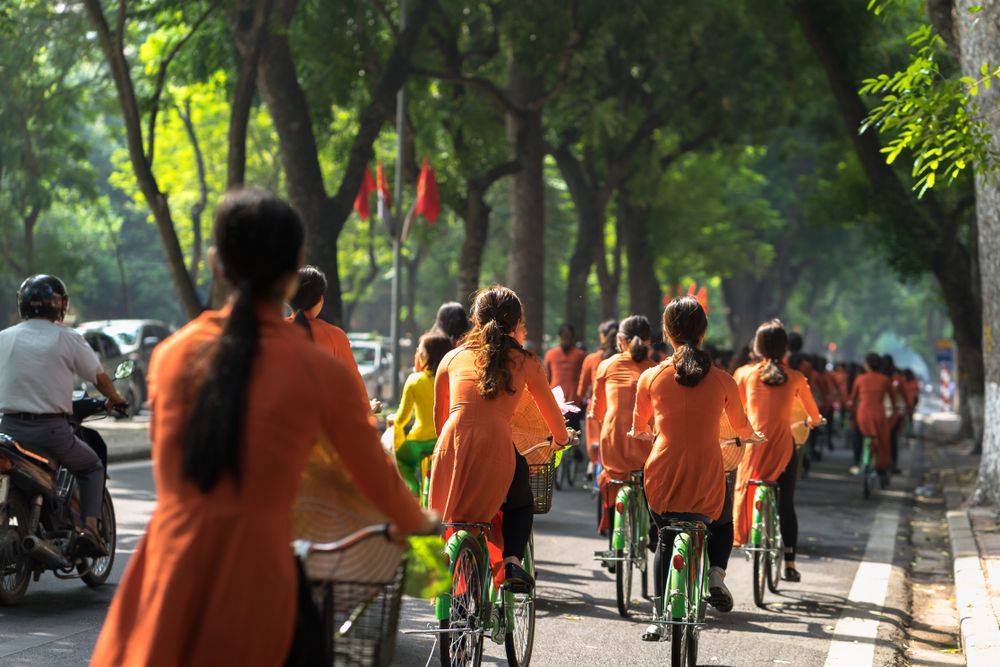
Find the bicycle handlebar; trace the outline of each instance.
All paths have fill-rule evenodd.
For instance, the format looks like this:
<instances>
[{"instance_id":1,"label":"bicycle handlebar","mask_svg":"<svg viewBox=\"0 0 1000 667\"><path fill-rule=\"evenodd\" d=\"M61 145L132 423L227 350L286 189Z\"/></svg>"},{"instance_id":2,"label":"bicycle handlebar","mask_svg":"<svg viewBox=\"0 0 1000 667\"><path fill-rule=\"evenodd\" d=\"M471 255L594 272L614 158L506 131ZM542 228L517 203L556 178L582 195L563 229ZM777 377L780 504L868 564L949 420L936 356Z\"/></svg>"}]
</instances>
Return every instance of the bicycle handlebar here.
<instances>
[{"instance_id":1,"label":"bicycle handlebar","mask_svg":"<svg viewBox=\"0 0 1000 667\"><path fill-rule=\"evenodd\" d=\"M318 543L307 540L296 540L292 542L292 549L296 556L302 559L313 553L337 553L345 550L368 538L380 535L387 540L389 539L389 523L384 523L365 527L348 535L337 541L325 543Z\"/></svg>"}]
</instances>

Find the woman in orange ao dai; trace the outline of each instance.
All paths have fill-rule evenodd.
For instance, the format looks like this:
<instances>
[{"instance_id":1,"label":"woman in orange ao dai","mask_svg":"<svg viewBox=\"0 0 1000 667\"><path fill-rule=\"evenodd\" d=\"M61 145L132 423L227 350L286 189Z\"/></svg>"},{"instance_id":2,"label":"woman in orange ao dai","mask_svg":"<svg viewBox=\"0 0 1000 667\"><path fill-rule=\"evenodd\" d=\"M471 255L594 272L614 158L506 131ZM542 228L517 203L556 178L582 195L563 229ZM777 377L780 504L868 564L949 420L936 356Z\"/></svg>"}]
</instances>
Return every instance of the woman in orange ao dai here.
<instances>
[{"instance_id":1,"label":"woman in orange ao dai","mask_svg":"<svg viewBox=\"0 0 1000 667\"><path fill-rule=\"evenodd\" d=\"M276 665L288 659L296 623L297 575L291 548L291 512L308 456L319 439L337 453L362 494L395 524L398 535L432 527L403 483L369 423L369 408L356 388L351 371L320 348L309 344L302 330L282 319L282 300L294 293L303 240L301 221L290 205L261 190L237 190L228 193L215 212L214 238L220 269L235 288L231 304L222 310L203 313L154 350L148 378L153 417L150 426L157 505L111 605L90 663L94 665Z\"/></svg>"},{"instance_id":2,"label":"woman in orange ao dai","mask_svg":"<svg viewBox=\"0 0 1000 667\"><path fill-rule=\"evenodd\" d=\"M588 457L592 465L599 462L600 423L590 416L595 375L598 367L602 362L617 353L617 340L618 322L614 320L607 320L599 325L599 349L587 355L584 360L577 392L581 402L586 402L585 438Z\"/></svg>"},{"instance_id":3,"label":"woman in orange ao dai","mask_svg":"<svg viewBox=\"0 0 1000 667\"><path fill-rule=\"evenodd\" d=\"M854 407L858 428L862 436L874 438L876 450L876 469L881 477L885 478L892 464L891 445L891 419L886 415L885 400L888 396L891 400L893 416L896 412L899 400L893 385L893 379L885 374L882 366L883 360L878 354L870 353L865 357L865 372L856 378L850 394L849 405Z\"/></svg>"},{"instance_id":4,"label":"woman in orange ao dai","mask_svg":"<svg viewBox=\"0 0 1000 667\"><path fill-rule=\"evenodd\" d=\"M745 543L749 536L755 490L750 480L777 481L780 529L785 546L785 579L799 582L800 576L795 566L798 526L794 505L794 495L797 472L797 460L791 430L794 401L800 401L810 420L816 425L822 420L805 375L786 366L783 360L788 350L788 334L778 319L760 325L756 333L754 348L761 361L750 371L741 376L739 387L751 422L756 430L763 433L767 440L763 445L751 447L741 462L737 474L734 509L735 541L739 544Z\"/></svg>"},{"instance_id":5,"label":"woman in orange ao dai","mask_svg":"<svg viewBox=\"0 0 1000 667\"><path fill-rule=\"evenodd\" d=\"M753 440L756 436L744 412L735 381L724 371L712 365L709 355L700 347L707 330L707 317L700 303L692 297L680 297L670 301L663 314L663 330L674 349L674 356L641 374L638 384L632 428L634 436L655 441L645 465L644 485L651 514L660 534L654 560L655 592L660 595L664 591L674 535L663 528L673 520L693 520L712 525L722 517L726 496L726 482L719 440L721 418L724 412L741 439ZM707 547L711 568L709 573L710 601L713 605L732 598L724 584L725 567L732 545L731 534L724 534L725 526L721 524L722 536L711 526ZM652 624L642 636L645 641L661 640L662 628ZM662 604L662 599L656 598L654 604Z\"/></svg>"},{"instance_id":6,"label":"woman in orange ao dai","mask_svg":"<svg viewBox=\"0 0 1000 667\"><path fill-rule=\"evenodd\" d=\"M533 497L530 489L528 464L513 444L510 422L522 392L529 391L557 444L565 444L569 438L560 408L550 389L544 368L537 358L523 347L526 332L521 303L516 294L506 287L495 286L478 292L473 307L473 328L463 340L461 346L446 355L439 365L435 382L435 420L439 434L432 465L429 500L430 507L440 512L444 522L488 523L502 509L504 576L516 592L527 592L535 582L521 565L533 524Z\"/></svg>"},{"instance_id":7,"label":"woman in orange ao dai","mask_svg":"<svg viewBox=\"0 0 1000 667\"><path fill-rule=\"evenodd\" d=\"M640 375L655 364L649 359L650 350L651 328L646 317L634 315L621 321L616 338L617 348L621 351L600 364L595 375L594 392L590 416L600 427L600 451L602 470L599 481L599 488L602 501L602 513L599 529L602 533L609 530L610 507L614 502L614 491L610 480L627 480L632 472L642 470L651 448L651 442L630 437L634 409L636 388Z\"/></svg>"}]
</instances>

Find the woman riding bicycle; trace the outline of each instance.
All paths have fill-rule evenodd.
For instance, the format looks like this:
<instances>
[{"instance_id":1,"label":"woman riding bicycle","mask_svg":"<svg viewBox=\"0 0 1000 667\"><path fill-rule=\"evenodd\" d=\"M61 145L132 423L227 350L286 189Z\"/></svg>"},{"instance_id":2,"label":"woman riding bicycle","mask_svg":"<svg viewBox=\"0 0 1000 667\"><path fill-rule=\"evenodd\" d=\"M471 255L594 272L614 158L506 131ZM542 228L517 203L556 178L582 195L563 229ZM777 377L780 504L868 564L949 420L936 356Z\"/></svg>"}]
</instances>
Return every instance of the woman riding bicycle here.
<instances>
[{"instance_id":1,"label":"woman riding bicycle","mask_svg":"<svg viewBox=\"0 0 1000 667\"><path fill-rule=\"evenodd\" d=\"M880 477L885 478L892 464L890 419L886 416L885 403L886 397L890 398L892 405L892 411L895 415L898 399L891 378L882 372L882 359L878 354L870 353L865 357L865 372L855 378L848 403L855 411L857 426L861 436L874 438L876 450L876 469Z\"/></svg>"},{"instance_id":2,"label":"woman riding bicycle","mask_svg":"<svg viewBox=\"0 0 1000 667\"><path fill-rule=\"evenodd\" d=\"M395 523L397 535L424 530L430 525L383 451L350 371L324 351L308 343L304 331L282 319L282 302L295 292L304 234L297 212L275 196L258 190L229 191L215 212L213 270L235 287L231 303L221 311L206 311L155 349L148 374L152 420L150 427L158 504L112 603L92 658L93 665L282 664L289 658L296 622L298 580L290 544L292 507L308 455L319 439L336 451L363 495Z\"/></svg>"},{"instance_id":3,"label":"woman riding bicycle","mask_svg":"<svg viewBox=\"0 0 1000 667\"><path fill-rule=\"evenodd\" d=\"M785 545L785 579L795 582L801 578L795 566L798 526L794 506L794 492L798 469L791 429L794 402L799 401L814 424L820 424L821 417L807 380L803 374L788 367L784 361L788 348L788 334L779 320L772 320L761 325L756 332L754 348L761 361L749 372L742 375L738 385L751 422L756 430L763 433L767 440L765 445L752 448L739 464L735 492L735 542L744 545L748 539L752 520L754 491L749 480L760 480L778 483L778 508L781 534Z\"/></svg>"},{"instance_id":4,"label":"woman riding bicycle","mask_svg":"<svg viewBox=\"0 0 1000 667\"><path fill-rule=\"evenodd\" d=\"M634 315L620 322L616 340L619 353L602 362L595 375L594 393L589 415L600 425L600 458L603 470L598 481L603 508L599 530L602 534L609 529L609 514L616 495L611 484L612 480L628 480L632 472L642 469L650 451L650 443L630 436L637 383L642 373L655 364L650 359L651 326L645 317Z\"/></svg>"},{"instance_id":5,"label":"woman riding bicycle","mask_svg":"<svg viewBox=\"0 0 1000 667\"><path fill-rule=\"evenodd\" d=\"M687 296L673 299L663 313L663 332L675 350L672 357L642 374L639 380L633 419L633 435L655 441L644 468L644 487L654 523L660 528L659 541L654 559L654 577L656 596L662 595L665 588L674 534L665 528L674 520L700 521L710 525L722 517L726 500L726 486L723 462L719 441L721 417L725 414L741 439L753 440L755 436L740 401L735 381L724 371L713 366L709 356L701 347L707 330L707 316L696 298ZM717 602L723 594L731 599L723 583L724 571L732 545L731 534L710 534L707 546L710 567L710 594ZM642 636L645 641L660 641L662 626L651 625Z\"/></svg>"},{"instance_id":6,"label":"woman riding bicycle","mask_svg":"<svg viewBox=\"0 0 1000 667\"><path fill-rule=\"evenodd\" d=\"M614 320L608 320L600 324L598 331L599 341L599 349L587 355L584 360L577 393L581 401L587 404L586 406L585 437L587 452L591 465L596 464L599 460L600 424L590 416L590 408L592 404L594 377L598 367L602 362L617 353L617 340L618 322Z\"/></svg>"},{"instance_id":7,"label":"woman riding bicycle","mask_svg":"<svg viewBox=\"0 0 1000 667\"><path fill-rule=\"evenodd\" d=\"M478 292L473 307L473 327L460 346L445 356L438 368L435 383L435 420L439 434L432 465L429 506L440 512L445 523L489 523L502 510L504 574L514 592L529 592L535 583L521 565L533 524L533 502L527 461L514 447L511 432L511 419L523 391L527 390L535 401L556 443L565 444L569 439L560 408L549 388L545 371L537 358L523 347L526 331L521 302L511 289L496 285Z\"/></svg>"},{"instance_id":8,"label":"woman riding bicycle","mask_svg":"<svg viewBox=\"0 0 1000 667\"><path fill-rule=\"evenodd\" d=\"M437 370L444 356L453 349L452 342L446 335L432 331L420 337L414 360L414 371L405 382L397 412L387 419L387 423L394 426L394 442L397 465L404 480L415 494L420 493L421 465L424 458L431 455L436 443L436 433L434 421L434 381ZM409 432L404 431L412 419L413 425Z\"/></svg>"}]
</instances>

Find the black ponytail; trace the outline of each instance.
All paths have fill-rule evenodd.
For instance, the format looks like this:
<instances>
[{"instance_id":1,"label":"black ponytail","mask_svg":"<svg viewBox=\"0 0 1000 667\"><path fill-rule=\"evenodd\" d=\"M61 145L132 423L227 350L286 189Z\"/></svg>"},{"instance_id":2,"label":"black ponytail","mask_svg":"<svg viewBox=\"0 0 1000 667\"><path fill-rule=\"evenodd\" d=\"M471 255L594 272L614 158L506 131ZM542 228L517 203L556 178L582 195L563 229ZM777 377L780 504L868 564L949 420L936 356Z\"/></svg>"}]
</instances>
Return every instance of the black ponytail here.
<instances>
[{"instance_id":1,"label":"black ponytail","mask_svg":"<svg viewBox=\"0 0 1000 667\"><path fill-rule=\"evenodd\" d=\"M628 344L630 358L636 362L645 361L649 356L649 348L647 342L651 337L651 327L647 318L640 315L633 315L622 321L619 328L618 336L624 338Z\"/></svg>"},{"instance_id":2,"label":"black ponytail","mask_svg":"<svg viewBox=\"0 0 1000 667\"><path fill-rule=\"evenodd\" d=\"M295 312L293 322L304 329L311 340L313 340L313 335L311 325L308 317L302 309Z\"/></svg>"},{"instance_id":3,"label":"black ponytail","mask_svg":"<svg viewBox=\"0 0 1000 667\"><path fill-rule=\"evenodd\" d=\"M663 329L665 336L674 344L675 350L671 360L675 370L675 380L684 387L695 387L708 373L712 364L710 354L698 347L707 330L707 315L698 301L694 297L686 296L672 299L663 313Z\"/></svg>"},{"instance_id":4,"label":"black ponytail","mask_svg":"<svg viewBox=\"0 0 1000 667\"><path fill-rule=\"evenodd\" d=\"M788 335L780 320L774 319L759 325L755 336L754 349L756 354L768 363L760 373L761 381L770 386L780 386L787 382L788 376L783 364L783 358L788 350L789 342Z\"/></svg>"},{"instance_id":5,"label":"black ponytail","mask_svg":"<svg viewBox=\"0 0 1000 667\"><path fill-rule=\"evenodd\" d=\"M232 309L213 351L207 373L201 378L198 396L189 419L183 445L182 472L204 493L210 492L227 472L236 482L240 482L243 433L251 374L259 345L260 329L256 308L259 299L279 300L283 295L276 293L280 280L296 270L303 241L303 231L299 217L289 205L272 194L257 189L243 189L228 192L216 210L213 232L217 255L224 275L235 288Z\"/></svg>"},{"instance_id":6,"label":"black ponytail","mask_svg":"<svg viewBox=\"0 0 1000 667\"><path fill-rule=\"evenodd\" d=\"M619 323L614 320L608 320L599 325L599 332L603 337L603 342L600 348L603 354L603 359L607 359L617 353L617 338Z\"/></svg>"}]
</instances>

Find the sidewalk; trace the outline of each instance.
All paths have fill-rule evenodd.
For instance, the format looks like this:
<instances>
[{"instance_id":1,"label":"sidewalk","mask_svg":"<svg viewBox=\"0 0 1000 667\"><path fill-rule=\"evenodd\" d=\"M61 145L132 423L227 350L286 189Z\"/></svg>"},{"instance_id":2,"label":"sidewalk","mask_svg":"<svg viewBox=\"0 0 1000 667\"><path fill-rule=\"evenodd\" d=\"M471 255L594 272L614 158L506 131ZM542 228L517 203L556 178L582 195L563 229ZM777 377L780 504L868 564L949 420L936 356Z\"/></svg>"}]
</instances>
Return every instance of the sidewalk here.
<instances>
[{"instance_id":1,"label":"sidewalk","mask_svg":"<svg viewBox=\"0 0 1000 667\"><path fill-rule=\"evenodd\" d=\"M148 437L149 419L148 413L144 413L129 420L102 419L87 423L87 426L96 430L103 436L108 447L108 458L110 463L144 459L149 457L151 449L151 444Z\"/></svg>"},{"instance_id":2,"label":"sidewalk","mask_svg":"<svg viewBox=\"0 0 1000 667\"><path fill-rule=\"evenodd\" d=\"M953 564L956 604L959 616L962 647L968 665L972 667L1000 665L1000 537L1000 526L995 508L967 507L974 490L980 457L969 454L969 443L954 443L958 428L957 417L946 412L926 416L922 424L928 468L933 468L938 471L947 510L947 524Z\"/></svg>"}]
</instances>

